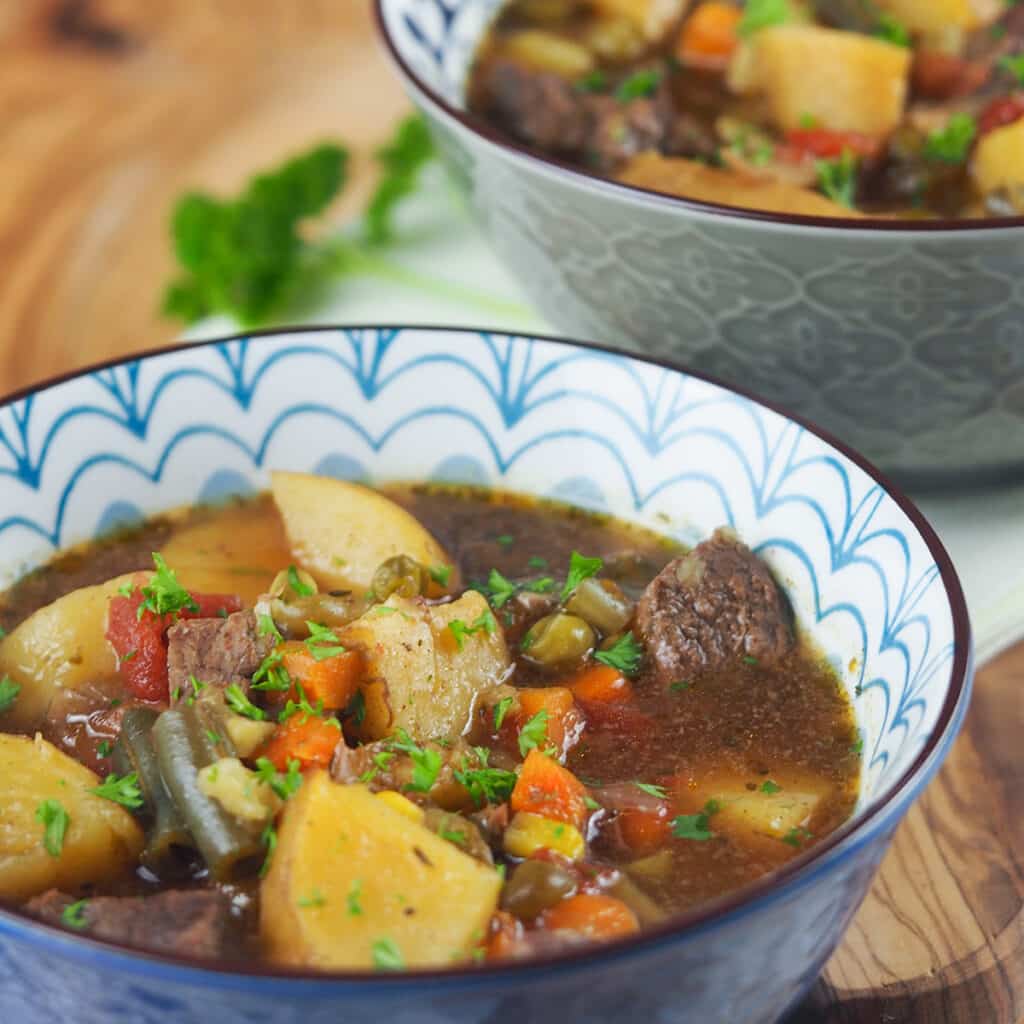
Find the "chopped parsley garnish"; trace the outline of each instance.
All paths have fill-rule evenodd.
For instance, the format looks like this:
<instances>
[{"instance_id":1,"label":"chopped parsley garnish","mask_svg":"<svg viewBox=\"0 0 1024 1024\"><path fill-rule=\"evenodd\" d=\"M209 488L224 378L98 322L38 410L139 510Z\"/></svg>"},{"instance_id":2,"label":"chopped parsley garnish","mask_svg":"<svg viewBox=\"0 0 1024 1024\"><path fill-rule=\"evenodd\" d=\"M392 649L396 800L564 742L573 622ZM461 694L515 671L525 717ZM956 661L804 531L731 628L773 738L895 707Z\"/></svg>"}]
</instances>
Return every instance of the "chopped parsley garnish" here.
<instances>
[{"instance_id":1,"label":"chopped parsley garnish","mask_svg":"<svg viewBox=\"0 0 1024 1024\"><path fill-rule=\"evenodd\" d=\"M298 901L298 906L303 909L316 908L321 908L326 905L326 899L319 889L314 888L308 896L301 897Z\"/></svg>"},{"instance_id":2,"label":"chopped parsley garnish","mask_svg":"<svg viewBox=\"0 0 1024 1024\"><path fill-rule=\"evenodd\" d=\"M876 27L874 31L875 36L885 41L908 49L911 45L910 34L905 26L890 14L883 13L879 15Z\"/></svg>"},{"instance_id":3,"label":"chopped parsley garnish","mask_svg":"<svg viewBox=\"0 0 1024 1024\"><path fill-rule=\"evenodd\" d=\"M261 834L261 842L266 848L266 855L259 871L259 878L265 877L270 868L272 858L277 846L278 838L277 832L272 822L266 826Z\"/></svg>"},{"instance_id":4,"label":"chopped parsley garnish","mask_svg":"<svg viewBox=\"0 0 1024 1024\"><path fill-rule=\"evenodd\" d=\"M315 706L310 704L300 680L296 680L294 685L300 700L296 701L289 698L278 717L278 723L287 722L293 715L301 714L300 724L304 723L311 717L323 718L324 708L323 698L318 699ZM331 717L325 720L325 724L331 724L340 730L340 725L336 718Z\"/></svg>"},{"instance_id":5,"label":"chopped parsley garnish","mask_svg":"<svg viewBox=\"0 0 1024 1024\"><path fill-rule=\"evenodd\" d=\"M712 839L714 834L710 830L710 818L720 810L720 805L717 801L712 799L707 802L701 812L691 815L680 815L672 820L672 834L676 838L702 842Z\"/></svg>"},{"instance_id":6,"label":"chopped parsley garnish","mask_svg":"<svg viewBox=\"0 0 1024 1024\"><path fill-rule=\"evenodd\" d=\"M428 567L428 573L431 579L441 587L448 587L452 571L452 567L448 565L439 564Z\"/></svg>"},{"instance_id":7,"label":"chopped parsley garnish","mask_svg":"<svg viewBox=\"0 0 1024 1024\"><path fill-rule=\"evenodd\" d=\"M757 657L747 655L742 658L744 664L751 666L757 666L759 663Z\"/></svg>"},{"instance_id":8,"label":"chopped parsley garnish","mask_svg":"<svg viewBox=\"0 0 1024 1024\"><path fill-rule=\"evenodd\" d=\"M81 899L68 905L63 911L61 915L61 923L67 927L77 930L82 930L88 925L85 916L85 911L88 901L87 899Z\"/></svg>"},{"instance_id":9,"label":"chopped parsley garnish","mask_svg":"<svg viewBox=\"0 0 1024 1024\"><path fill-rule=\"evenodd\" d=\"M857 160L851 150L845 148L841 155L833 160L817 160L815 164L819 187L824 195L835 202L850 208L854 207L857 183Z\"/></svg>"},{"instance_id":10,"label":"chopped parsley garnish","mask_svg":"<svg viewBox=\"0 0 1024 1024\"><path fill-rule=\"evenodd\" d=\"M489 635L494 633L497 628L497 623L490 609L485 609L469 626L462 619L454 619L449 622L448 627L455 640L457 647L461 651L464 647L466 637L483 632Z\"/></svg>"},{"instance_id":11,"label":"chopped parsley garnish","mask_svg":"<svg viewBox=\"0 0 1024 1024\"><path fill-rule=\"evenodd\" d=\"M362 884L361 879L353 879L348 893L346 899L347 912L349 916L361 916L364 912L361 904Z\"/></svg>"},{"instance_id":12,"label":"chopped parsley garnish","mask_svg":"<svg viewBox=\"0 0 1024 1024\"><path fill-rule=\"evenodd\" d=\"M467 842L467 837L464 832L441 828L438 832L439 837L454 844L461 846L465 846Z\"/></svg>"},{"instance_id":13,"label":"chopped parsley garnish","mask_svg":"<svg viewBox=\"0 0 1024 1024\"><path fill-rule=\"evenodd\" d=\"M122 664L127 663L131 661L138 655L138 650L134 649L129 651L125 654L119 659Z\"/></svg>"},{"instance_id":14,"label":"chopped parsley garnish","mask_svg":"<svg viewBox=\"0 0 1024 1024\"><path fill-rule=\"evenodd\" d=\"M547 568L548 564L548 560L540 556L531 556L527 562L527 567L534 569L543 570Z\"/></svg>"},{"instance_id":15,"label":"chopped parsley garnish","mask_svg":"<svg viewBox=\"0 0 1024 1024\"><path fill-rule=\"evenodd\" d=\"M533 749L541 746L547 738L548 711L542 708L526 722L520 730L518 741L520 753L524 758Z\"/></svg>"},{"instance_id":16,"label":"chopped parsley garnish","mask_svg":"<svg viewBox=\"0 0 1024 1024\"><path fill-rule=\"evenodd\" d=\"M786 844L795 848L800 848L806 840L813 838L813 834L801 825L790 829L785 835L781 837L781 841Z\"/></svg>"},{"instance_id":17,"label":"chopped parsley garnish","mask_svg":"<svg viewBox=\"0 0 1024 1024\"><path fill-rule=\"evenodd\" d=\"M601 804L589 795L584 795L583 800L584 804L587 809L594 811L601 809Z\"/></svg>"},{"instance_id":18,"label":"chopped parsley garnish","mask_svg":"<svg viewBox=\"0 0 1024 1024\"><path fill-rule=\"evenodd\" d=\"M97 745L96 752L98 757L102 758L106 758L110 756L113 750L113 746L109 740L103 740Z\"/></svg>"},{"instance_id":19,"label":"chopped parsley garnish","mask_svg":"<svg viewBox=\"0 0 1024 1024\"><path fill-rule=\"evenodd\" d=\"M288 585L297 596L302 597L314 596L314 588L302 581L295 565L290 565L287 570L287 577Z\"/></svg>"},{"instance_id":20,"label":"chopped parsley garnish","mask_svg":"<svg viewBox=\"0 0 1024 1024\"><path fill-rule=\"evenodd\" d=\"M393 235L392 218L394 209L402 199L413 192L422 169L433 157L434 149L426 122L421 116L411 115L401 121L391 142L376 151L375 156L381 168L380 177L367 207L364 221L366 238L374 245L388 242Z\"/></svg>"},{"instance_id":21,"label":"chopped parsley garnish","mask_svg":"<svg viewBox=\"0 0 1024 1024\"><path fill-rule=\"evenodd\" d=\"M643 648L630 631L621 636L608 650L599 650L594 653L594 659L628 676L636 675L639 670L643 654Z\"/></svg>"},{"instance_id":22,"label":"chopped parsley garnish","mask_svg":"<svg viewBox=\"0 0 1024 1024\"><path fill-rule=\"evenodd\" d=\"M972 115L959 111L950 117L944 128L935 131L927 137L924 147L924 155L929 159L949 163L960 163L966 160L977 131L977 122Z\"/></svg>"},{"instance_id":23,"label":"chopped parsley garnish","mask_svg":"<svg viewBox=\"0 0 1024 1024\"><path fill-rule=\"evenodd\" d=\"M257 631L259 636L268 636L279 642L283 639L282 635L273 619L269 614L263 613L258 616L258 627Z\"/></svg>"},{"instance_id":24,"label":"chopped parsley garnish","mask_svg":"<svg viewBox=\"0 0 1024 1024\"><path fill-rule=\"evenodd\" d=\"M113 773L109 774L101 785L90 789L89 792L129 809L136 810L142 807L145 802L139 786L137 773L133 772L120 777Z\"/></svg>"},{"instance_id":25,"label":"chopped parsley garnish","mask_svg":"<svg viewBox=\"0 0 1024 1024\"><path fill-rule=\"evenodd\" d=\"M509 548L515 543L515 539L514 535L504 534L496 537L495 541L500 547Z\"/></svg>"},{"instance_id":26,"label":"chopped parsley garnish","mask_svg":"<svg viewBox=\"0 0 1024 1024\"><path fill-rule=\"evenodd\" d=\"M38 805L34 818L44 826L43 844L47 852L54 858L60 857L62 850L65 836L70 823L70 815L59 801L52 799L47 799Z\"/></svg>"},{"instance_id":27,"label":"chopped parsley garnish","mask_svg":"<svg viewBox=\"0 0 1024 1024\"><path fill-rule=\"evenodd\" d=\"M767 794L774 794L781 791L782 787L772 780L769 779L764 781L760 787L760 791Z\"/></svg>"},{"instance_id":28,"label":"chopped parsley garnish","mask_svg":"<svg viewBox=\"0 0 1024 1024\"><path fill-rule=\"evenodd\" d=\"M292 678L283 663L283 653L277 649L266 656L252 677L252 689L260 691L271 691L284 692L290 690L292 685Z\"/></svg>"},{"instance_id":29,"label":"chopped parsley garnish","mask_svg":"<svg viewBox=\"0 0 1024 1024\"><path fill-rule=\"evenodd\" d=\"M490 573L484 590L494 608L501 609L519 590L525 590L537 593L548 593L554 588L554 580L549 577L543 577L535 580L523 582L513 582L506 577L496 569L492 569Z\"/></svg>"},{"instance_id":30,"label":"chopped parsley garnish","mask_svg":"<svg viewBox=\"0 0 1024 1024\"><path fill-rule=\"evenodd\" d=\"M747 36L761 29L793 21L793 13L788 0L747 0L743 15L737 26L737 31L740 36Z\"/></svg>"},{"instance_id":31,"label":"chopped parsley garnish","mask_svg":"<svg viewBox=\"0 0 1024 1024\"><path fill-rule=\"evenodd\" d=\"M684 692L692 688L692 683L685 680L680 680L670 684L669 691L675 693L679 693Z\"/></svg>"},{"instance_id":32,"label":"chopped parsley garnish","mask_svg":"<svg viewBox=\"0 0 1024 1024\"><path fill-rule=\"evenodd\" d=\"M199 606L192 596L178 581L176 576L159 553L153 552L152 557L155 568L154 574L147 585L141 588L142 599L137 610L137 616L140 620L147 610L158 616L175 615L184 610L194 613L199 612Z\"/></svg>"},{"instance_id":33,"label":"chopped parsley garnish","mask_svg":"<svg viewBox=\"0 0 1024 1024\"><path fill-rule=\"evenodd\" d=\"M403 970L405 963L400 951L394 941L389 938L381 938L374 941L371 951L374 969L381 971Z\"/></svg>"},{"instance_id":34,"label":"chopped parsley garnish","mask_svg":"<svg viewBox=\"0 0 1024 1024\"><path fill-rule=\"evenodd\" d=\"M635 72L620 83L615 92L616 99L627 102L640 98L649 97L654 94L663 77L663 72L656 69L642 69Z\"/></svg>"},{"instance_id":35,"label":"chopped parsley garnish","mask_svg":"<svg viewBox=\"0 0 1024 1024\"><path fill-rule=\"evenodd\" d=\"M302 783L302 778L299 761L295 759L289 759L286 773L279 773L273 763L267 757L259 757L256 762L256 773L258 778L269 787L281 800L287 800L297 792Z\"/></svg>"},{"instance_id":36,"label":"chopped parsley garnish","mask_svg":"<svg viewBox=\"0 0 1024 1024\"><path fill-rule=\"evenodd\" d=\"M426 793L430 791L436 782L442 763L441 754L434 749L419 747L404 729L399 729L396 734L397 738L390 741L391 749L408 755L413 766L412 780L405 786L405 790Z\"/></svg>"},{"instance_id":37,"label":"chopped parsley garnish","mask_svg":"<svg viewBox=\"0 0 1024 1024\"><path fill-rule=\"evenodd\" d=\"M21 686L13 682L8 675L4 675L0 680L0 714L9 710L14 704L21 690Z\"/></svg>"},{"instance_id":38,"label":"chopped parsley garnish","mask_svg":"<svg viewBox=\"0 0 1024 1024\"><path fill-rule=\"evenodd\" d=\"M799 116L799 127L804 130L812 130L819 127L819 122L817 117L809 112L806 111Z\"/></svg>"},{"instance_id":39,"label":"chopped parsley garnish","mask_svg":"<svg viewBox=\"0 0 1024 1024\"><path fill-rule=\"evenodd\" d=\"M454 772L454 779L467 790L478 808L487 803L501 803L509 798L518 778L515 772L488 766L489 751L482 747L475 747L474 751L479 764L479 768L470 768L468 758L463 756L461 769Z\"/></svg>"},{"instance_id":40,"label":"chopped parsley garnish","mask_svg":"<svg viewBox=\"0 0 1024 1024\"><path fill-rule=\"evenodd\" d=\"M608 86L607 74L599 69L595 69L582 77L575 82L575 87L578 91L590 93L602 92L606 90Z\"/></svg>"},{"instance_id":41,"label":"chopped parsley garnish","mask_svg":"<svg viewBox=\"0 0 1024 1024\"><path fill-rule=\"evenodd\" d=\"M314 659L318 662L337 656L345 652L346 648L340 644L339 639L331 629L311 621L307 621L306 624L311 636L305 640L305 646Z\"/></svg>"},{"instance_id":42,"label":"chopped parsley garnish","mask_svg":"<svg viewBox=\"0 0 1024 1024\"><path fill-rule=\"evenodd\" d=\"M850 752L859 755L863 752L864 742L862 735L850 746Z\"/></svg>"},{"instance_id":43,"label":"chopped parsley garnish","mask_svg":"<svg viewBox=\"0 0 1024 1024\"><path fill-rule=\"evenodd\" d=\"M568 574L560 596L562 601L567 600L576 589L584 580L593 576L599 572L603 566L603 560L599 557L587 557L574 550L571 554Z\"/></svg>"},{"instance_id":44,"label":"chopped parsley garnish","mask_svg":"<svg viewBox=\"0 0 1024 1024\"><path fill-rule=\"evenodd\" d=\"M1005 56L998 62L998 66L1007 71L1016 78L1018 84L1024 85L1024 53L1012 56Z\"/></svg>"},{"instance_id":45,"label":"chopped parsley garnish","mask_svg":"<svg viewBox=\"0 0 1024 1024\"><path fill-rule=\"evenodd\" d=\"M667 791L663 786L635 781L634 785L643 792L647 794L660 799L664 799L668 796Z\"/></svg>"},{"instance_id":46,"label":"chopped parsley garnish","mask_svg":"<svg viewBox=\"0 0 1024 1024\"><path fill-rule=\"evenodd\" d=\"M264 711L252 703L244 692L240 684L234 682L225 688L224 694L227 705L234 713L251 719L255 721L263 721L266 716Z\"/></svg>"},{"instance_id":47,"label":"chopped parsley garnish","mask_svg":"<svg viewBox=\"0 0 1024 1024\"><path fill-rule=\"evenodd\" d=\"M514 703L514 698L511 696L502 697L494 709L494 729L495 733L499 732L507 714Z\"/></svg>"},{"instance_id":48,"label":"chopped parsley garnish","mask_svg":"<svg viewBox=\"0 0 1024 1024\"><path fill-rule=\"evenodd\" d=\"M353 722L358 726L362 725L365 719L366 713L365 697L360 689L350 701L345 712L347 716L352 718Z\"/></svg>"}]
</instances>

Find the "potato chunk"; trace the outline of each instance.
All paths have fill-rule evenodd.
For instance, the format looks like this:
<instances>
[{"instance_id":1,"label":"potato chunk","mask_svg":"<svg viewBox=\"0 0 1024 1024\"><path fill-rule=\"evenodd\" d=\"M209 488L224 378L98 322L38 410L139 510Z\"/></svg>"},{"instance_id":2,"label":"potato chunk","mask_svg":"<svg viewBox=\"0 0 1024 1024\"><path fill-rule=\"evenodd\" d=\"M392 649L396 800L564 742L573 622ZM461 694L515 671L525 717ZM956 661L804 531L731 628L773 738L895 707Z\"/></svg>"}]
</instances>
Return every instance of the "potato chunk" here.
<instances>
[{"instance_id":1,"label":"potato chunk","mask_svg":"<svg viewBox=\"0 0 1024 1024\"><path fill-rule=\"evenodd\" d=\"M370 587L375 569L388 558L404 554L426 566L452 563L443 549L415 518L393 501L361 485L329 478L297 473L276 472L271 475L273 496L283 519L292 554L300 566L309 572L327 589L353 589L364 591Z\"/></svg>"},{"instance_id":2,"label":"potato chunk","mask_svg":"<svg viewBox=\"0 0 1024 1024\"><path fill-rule=\"evenodd\" d=\"M166 562L176 573L180 582L191 591L199 593L237 594L247 606L253 605L261 594L265 593L278 571L287 566L292 559L279 515L272 506L265 509L241 509L226 512L210 522L196 524L174 533L161 550Z\"/></svg>"},{"instance_id":3,"label":"potato chunk","mask_svg":"<svg viewBox=\"0 0 1024 1024\"><path fill-rule=\"evenodd\" d=\"M377 967L383 943L397 951L403 964L410 967L443 966L469 957L481 939L497 903L502 880L494 869L473 858L358 785L340 785L321 772L307 777L298 794L287 803L278 831L278 844L261 890L261 932L268 955L278 963L326 968L364 969Z\"/></svg>"},{"instance_id":4,"label":"potato chunk","mask_svg":"<svg viewBox=\"0 0 1024 1024\"><path fill-rule=\"evenodd\" d=\"M668 157L652 152L634 156L620 172L619 179L624 183L695 200L783 213L835 217L859 217L859 213L808 189L778 181L772 181L735 170L713 168L692 160Z\"/></svg>"},{"instance_id":5,"label":"potato chunk","mask_svg":"<svg viewBox=\"0 0 1024 1024\"><path fill-rule=\"evenodd\" d=\"M689 5L689 0L592 0L592 7L602 14L629 18L639 27L648 41L655 42L661 39L671 27L679 22Z\"/></svg>"},{"instance_id":6,"label":"potato chunk","mask_svg":"<svg viewBox=\"0 0 1024 1024\"><path fill-rule=\"evenodd\" d=\"M133 867L143 847L144 835L130 814L117 804L88 792L102 782L95 774L42 739L0 733L0 898L24 900L53 887L73 892L84 884L110 881ZM37 810L47 799L58 802L70 818L59 856L53 856L44 845L44 825L36 818Z\"/></svg>"},{"instance_id":7,"label":"potato chunk","mask_svg":"<svg viewBox=\"0 0 1024 1024\"><path fill-rule=\"evenodd\" d=\"M866 35L808 25L780 25L757 31L748 45L740 48L730 69L730 85L741 93L763 93L776 123L784 130L799 129L809 116L823 129L885 136L901 122L906 97L911 60L911 50Z\"/></svg>"},{"instance_id":8,"label":"potato chunk","mask_svg":"<svg viewBox=\"0 0 1024 1024\"><path fill-rule=\"evenodd\" d=\"M478 693L500 682L509 668L509 658L501 628L495 623L483 596L470 590L457 601L434 607L397 597L376 606L338 633L343 645L363 649L366 668L361 686L366 710L360 734L365 741L391 736L400 727L418 741L458 736L466 729ZM471 631L463 634L460 624Z\"/></svg>"},{"instance_id":9,"label":"potato chunk","mask_svg":"<svg viewBox=\"0 0 1024 1024\"><path fill-rule=\"evenodd\" d=\"M1024 119L985 134L978 143L971 164L971 173L980 192L987 194L1002 188L1013 189L1024 186Z\"/></svg>"},{"instance_id":10,"label":"potato chunk","mask_svg":"<svg viewBox=\"0 0 1024 1024\"><path fill-rule=\"evenodd\" d=\"M996 17L1004 5L1003 0L877 0L877 5L912 32L943 32L951 28L971 29Z\"/></svg>"},{"instance_id":11,"label":"potato chunk","mask_svg":"<svg viewBox=\"0 0 1024 1024\"><path fill-rule=\"evenodd\" d=\"M0 642L0 677L7 673L22 688L12 708L0 718L0 728L30 730L41 723L58 688L76 690L90 683L100 684L116 676L117 666L115 654L105 637L109 601L126 582L148 579L148 574L127 574L95 586L81 588L36 611Z\"/></svg>"}]
</instances>

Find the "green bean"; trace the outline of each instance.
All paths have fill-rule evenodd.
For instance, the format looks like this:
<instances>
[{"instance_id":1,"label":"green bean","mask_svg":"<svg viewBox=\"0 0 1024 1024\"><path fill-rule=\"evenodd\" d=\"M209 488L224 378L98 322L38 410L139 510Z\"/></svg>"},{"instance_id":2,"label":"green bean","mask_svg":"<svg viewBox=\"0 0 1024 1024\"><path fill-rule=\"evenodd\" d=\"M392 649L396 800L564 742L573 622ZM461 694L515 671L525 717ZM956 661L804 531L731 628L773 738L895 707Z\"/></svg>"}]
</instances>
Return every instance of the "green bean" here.
<instances>
[{"instance_id":1,"label":"green bean","mask_svg":"<svg viewBox=\"0 0 1024 1024\"><path fill-rule=\"evenodd\" d=\"M591 577L580 583L566 604L566 610L580 617L605 634L617 633L625 627L632 615L633 608L619 586L613 581Z\"/></svg>"},{"instance_id":2,"label":"green bean","mask_svg":"<svg viewBox=\"0 0 1024 1024\"><path fill-rule=\"evenodd\" d=\"M202 700L191 706L180 706L162 713L151 731L162 777L173 800L187 823L213 878L218 881L227 880L238 865L247 860L259 857L262 851L259 831L228 814L219 803L202 793L198 785L198 771L225 756L233 756L234 748L211 701Z\"/></svg>"},{"instance_id":3,"label":"green bean","mask_svg":"<svg viewBox=\"0 0 1024 1024\"><path fill-rule=\"evenodd\" d=\"M159 716L156 711L141 706L127 709L122 720L120 736L113 753L113 766L120 775L135 771L144 797L150 822L142 862L157 873L172 860L174 848L194 848L195 844L186 822L169 794L162 778L152 736L152 729Z\"/></svg>"},{"instance_id":4,"label":"green bean","mask_svg":"<svg viewBox=\"0 0 1024 1024\"><path fill-rule=\"evenodd\" d=\"M378 567L373 576L371 588L376 599L382 602L393 594L403 597L410 598L425 594L429 586L430 578L427 568L406 555L399 555L386 560Z\"/></svg>"},{"instance_id":5,"label":"green bean","mask_svg":"<svg viewBox=\"0 0 1024 1024\"><path fill-rule=\"evenodd\" d=\"M532 626L523 641L523 649L530 659L546 667L561 665L582 660L596 642L594 630L585 620L577 616L560 612L544 617Z\"/></svg>"}]
</instances>

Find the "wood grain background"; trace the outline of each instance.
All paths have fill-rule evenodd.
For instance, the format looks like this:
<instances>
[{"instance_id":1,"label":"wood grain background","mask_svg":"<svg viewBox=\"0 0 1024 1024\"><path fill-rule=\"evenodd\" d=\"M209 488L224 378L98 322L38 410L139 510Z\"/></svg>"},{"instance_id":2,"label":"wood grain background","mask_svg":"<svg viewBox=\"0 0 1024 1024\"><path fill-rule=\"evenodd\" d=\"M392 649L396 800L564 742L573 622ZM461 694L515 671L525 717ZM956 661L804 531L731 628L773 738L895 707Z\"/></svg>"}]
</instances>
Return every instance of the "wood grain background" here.
<instances>
[{"instance_id":1,"label":"wood grain background","mask_svg":"<svg viewBox=\"0 0 1024 1024\"><path fill-rule=\"evenodd\" d=\"M335 213L340 220L357 207L372 182L369 154L404 108L402 92L372 37L367 0L0 0L0 394L83 364L172 340L177 328L155 312L171 267L167 222L174 199L186 188L233 189L251 173L323 138L341 138L353 147L355 184ZM871 894L811 998L794 1016L792 1024L1018 1024L1024 1009L1024 646L983 668L964 732L941 774L903 824Z\"/></svg>"}]
</instances>

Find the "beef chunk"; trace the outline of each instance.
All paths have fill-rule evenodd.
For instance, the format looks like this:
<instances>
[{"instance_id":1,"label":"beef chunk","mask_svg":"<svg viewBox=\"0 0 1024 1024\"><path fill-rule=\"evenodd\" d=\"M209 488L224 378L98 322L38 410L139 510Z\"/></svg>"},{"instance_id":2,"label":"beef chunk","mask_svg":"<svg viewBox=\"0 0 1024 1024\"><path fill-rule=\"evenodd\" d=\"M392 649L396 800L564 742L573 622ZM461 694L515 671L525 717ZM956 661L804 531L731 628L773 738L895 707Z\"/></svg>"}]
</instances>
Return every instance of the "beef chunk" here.
<instances>
[{"instance_id":1,"label":"beef chunk","mask_svg":"<svg viewBox=\"0 0 1024 1024\"><path fill-rule=\"evenodd\" d=\"M258 635L257 617L250 611L241 611L222 618L204 618L178 621L168 632L168 672L170 692L184 695L191 692L189 679L193 674L198 681L223 687L236 682L245 686L274 645L272 639Z\"/></svg>"},{"instance_id":2,"label":"beef chunk","mask_svg":"<svg viewBox=\"0 0 1024 1024\"><path fill-rule=\"evenodd\" d=\"M703 671L716 670L744 656L756 658L760 664L770 665L780 660L794 644L791 609L766 565L729 531L721 529L687 555L671 562L648 586L638 607L637 622L660 683L690 678Z\"/></svg>"},{"instance_id":3,"label":"beef chunk","mask_svg":"<svg viewBox=\"0 0 1024 1024\"><path fill-rule=\"evenodd\" d=\"M80 917L85 926L75 929L83 934L157 952L203 957L226 957L234 945L229 901L216 890L171 890L147 897L95 897L85 901ZM56 890L51 890L30 901L25 907L25 911L48 924L61 925L64 911L76 898Z\"/></svg>"}]
</instances>

